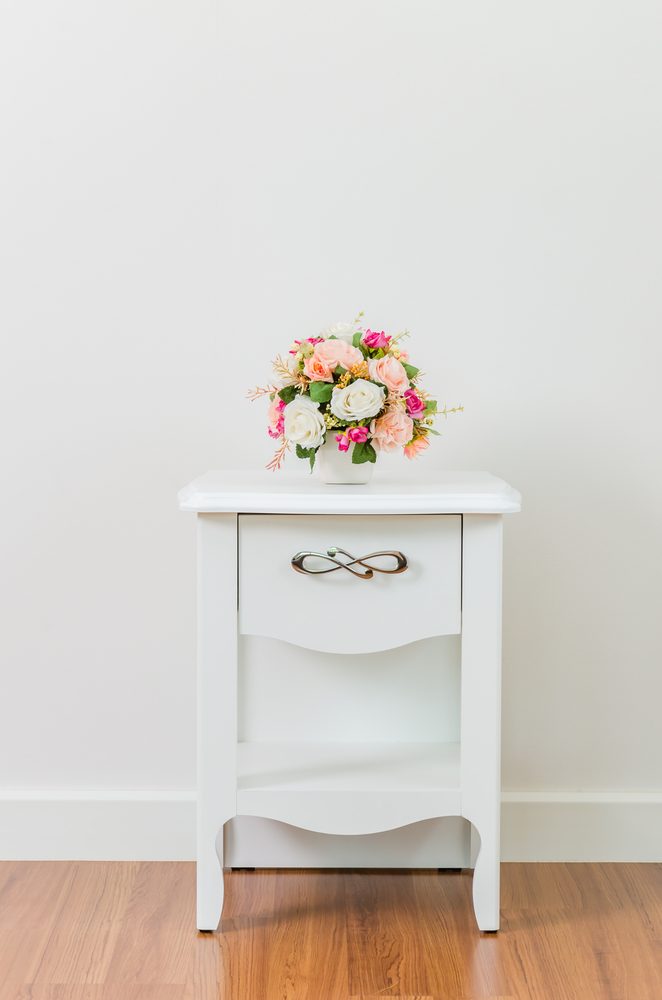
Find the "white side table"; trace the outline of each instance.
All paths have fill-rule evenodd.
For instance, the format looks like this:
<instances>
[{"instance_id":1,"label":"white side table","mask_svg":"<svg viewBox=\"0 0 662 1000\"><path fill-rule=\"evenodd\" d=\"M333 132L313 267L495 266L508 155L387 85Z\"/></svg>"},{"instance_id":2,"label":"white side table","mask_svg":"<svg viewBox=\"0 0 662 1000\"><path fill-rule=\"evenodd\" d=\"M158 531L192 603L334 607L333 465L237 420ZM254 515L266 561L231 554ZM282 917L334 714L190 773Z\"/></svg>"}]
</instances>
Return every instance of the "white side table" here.
<instances>
[{"instance_id":1,"label":"white side table","mask_svg":"<svg viewBox=\"0 0 662 1000\"><path fill-rule=\"evenodd\" d=\"M486 473L434 473L407 482L378 472L366 486L329 486L306 474L210 472L179 492L180 509L198 513L198 719L198 928L216 929L223 905L222 829L236 815L261 816L322 833L370 834L437 817L462 816L471 822L478 851L473 878L474 911L480 930L497 931L499 927L500 725L502 514L520 511L520 495L502 481ZM460 742L237 742L238 636L265 636L339 656L390 649L432 636L461 634ZM400 552L406 559L406 569L391 555L368 560L375 569L400 571L367 573L365 565L353 563L354 573L318 556L292 559L302 552L326 553L335 547L358 558L377 552ZM309 711L324 712L324 690ZM341 553L330 557L346 563L351 558ZM327 568L329 573L307 572Z\"/></svg>"}]
</instances>

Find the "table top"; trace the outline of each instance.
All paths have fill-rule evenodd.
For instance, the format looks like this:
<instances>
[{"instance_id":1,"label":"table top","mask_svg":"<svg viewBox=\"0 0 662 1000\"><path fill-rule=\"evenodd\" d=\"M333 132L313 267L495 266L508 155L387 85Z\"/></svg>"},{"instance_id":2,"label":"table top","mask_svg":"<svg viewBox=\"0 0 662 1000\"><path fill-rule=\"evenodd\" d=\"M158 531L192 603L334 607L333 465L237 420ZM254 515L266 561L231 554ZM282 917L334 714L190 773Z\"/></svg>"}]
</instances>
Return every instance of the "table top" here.
<instances>
[{"instance_id":1,"label":"table top","mask_svg":"<svg viewBox=\"0 0 662 1000\"><path fill-rule=\"evenodd\" d=\"M322 483L316 474L260 471L211 471L193 481L178 493L180 510L199 513L360 514L511 513L520 512L521 495L504 481L485 472L433 472L417 475L415 479L400 477L394 473L376 471L371 482L365 485L331 485Z\"/></svg>"}]
</instances>

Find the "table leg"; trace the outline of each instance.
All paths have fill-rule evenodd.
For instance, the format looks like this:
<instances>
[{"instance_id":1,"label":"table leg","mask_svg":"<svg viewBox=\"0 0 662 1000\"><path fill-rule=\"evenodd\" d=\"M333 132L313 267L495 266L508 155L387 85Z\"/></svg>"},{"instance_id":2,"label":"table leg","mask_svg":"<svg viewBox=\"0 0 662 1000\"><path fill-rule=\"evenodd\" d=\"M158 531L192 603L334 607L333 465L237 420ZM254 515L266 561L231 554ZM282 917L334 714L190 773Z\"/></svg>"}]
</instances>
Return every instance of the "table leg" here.
<instances>
[{"instance_id":1,"label":"table leg","mask_svg":"<svg viewBox=\"0 0 662 1000\"><path fill-rule=\"evenodd\" d=\"M471 821L480 838L480 849L475 864L473 893L475 914L479 928L484 931L497 931L499 926L500 841L501 626L502 582L502 515L473 514L463 516L463 579L461 717L461 766L462 814Z\"/></svg>"},{"instance_id":2,"label":"table leg","mask_svg":"<svg viewBox=\"0 0 662 1000\"><path fill-rule=\"evenodd\" d=\"M218 855L216 847L218 837L222 846L223 825L236 814L237 673L237 514L199 514L198 519L198 736L197 925L200 930L215 931L221 917L224 889L222 866L223 858Z\"/></svg>"}]
</instances>

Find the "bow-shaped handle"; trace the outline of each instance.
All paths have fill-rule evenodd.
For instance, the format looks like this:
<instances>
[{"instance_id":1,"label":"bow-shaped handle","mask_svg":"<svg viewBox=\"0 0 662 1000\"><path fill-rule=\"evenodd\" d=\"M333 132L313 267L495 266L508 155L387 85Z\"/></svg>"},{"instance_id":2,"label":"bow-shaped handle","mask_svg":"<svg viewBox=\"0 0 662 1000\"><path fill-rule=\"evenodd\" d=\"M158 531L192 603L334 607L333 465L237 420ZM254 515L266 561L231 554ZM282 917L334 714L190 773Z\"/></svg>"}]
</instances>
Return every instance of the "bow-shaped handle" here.
<instances>
[{"instance_id":1,"label":"bow-shaped handle","mask_svg":"<svg viewBox=\"0 0 662 1000\"><path fill-rule=\"evenodd\" d=\"M408 567L407 557L401 551L383 551L371 553L356 559L352 554L341 548L333 546L324 553L309 551L302 551L292 557L291 564L296 571L309 575L319 575L345 569L360 579L371 579L374 572L389 574L396 574L404 572ZM395 568L383 568L368 565L367 560L385 556L395 558ZM309 557L314 557L334 564L327 569L310 569L305 566L305 560ZM336 558L339 554L348 557L348 561ZM355 566L361 566L365 572L352 568Z\"/></svg>"}]
</instances>

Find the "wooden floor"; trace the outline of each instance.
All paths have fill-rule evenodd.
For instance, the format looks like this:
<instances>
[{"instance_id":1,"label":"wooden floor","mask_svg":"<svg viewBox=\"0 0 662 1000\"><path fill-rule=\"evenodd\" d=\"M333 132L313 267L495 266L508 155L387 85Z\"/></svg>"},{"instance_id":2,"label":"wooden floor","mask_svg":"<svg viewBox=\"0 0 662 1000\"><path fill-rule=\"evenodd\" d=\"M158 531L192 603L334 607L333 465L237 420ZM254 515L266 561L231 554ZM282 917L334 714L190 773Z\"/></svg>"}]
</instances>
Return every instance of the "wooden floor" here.
<instances>
[{"instance_id":1,"label":"wooden floor","mask_svg":"<svg viewBox=\"0 0 662 1000\"><path fill-rule=\"evenodd\" d=\"M226 874L227 897L222 926L218 934L201 936L194 929L194 865L190 863L5 862L0 864L0 1000L334 1000L370 997L543 1000L662 1000L662 865L596 864L503 864L502 929L498 936L478 933L471 907L471 873L446 874L429 871L264 871Z\"/></svg>"}]
</instances>

